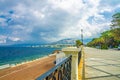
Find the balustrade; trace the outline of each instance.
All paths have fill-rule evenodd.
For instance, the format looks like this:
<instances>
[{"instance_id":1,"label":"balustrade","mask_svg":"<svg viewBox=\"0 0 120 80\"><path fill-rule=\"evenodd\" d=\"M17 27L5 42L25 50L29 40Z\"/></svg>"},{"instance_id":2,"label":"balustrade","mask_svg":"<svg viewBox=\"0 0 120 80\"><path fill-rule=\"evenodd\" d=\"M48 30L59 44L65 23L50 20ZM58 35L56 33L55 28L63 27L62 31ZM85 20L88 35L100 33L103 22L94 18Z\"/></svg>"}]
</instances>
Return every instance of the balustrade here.
<instances>
[{"instance_id":1,"label":"balustrade","mask_svg":"<svg viewBox=\"0 0 120 80\"><path fill-rule=\"evenodd\" d=\"M81 62L82 52L81 48L69 47L68 48L64 48L61 50L65 53L65 57L68 57L66 58L61 62L58 64L53 68L47 72L36 79L37 80L78 80L78 67Z\"/></svg>"},{"instance_id":2,"label":"balustrade","mask_svg":"<svg viewBox=\"0 0 120 80\"><path fill-rule=\"evenodd\" d=\"M37 80L71 80L71 66L72 56L70 56L68 57L60 63L50 70L36 79Z\"/></svg>"}]
</instances>

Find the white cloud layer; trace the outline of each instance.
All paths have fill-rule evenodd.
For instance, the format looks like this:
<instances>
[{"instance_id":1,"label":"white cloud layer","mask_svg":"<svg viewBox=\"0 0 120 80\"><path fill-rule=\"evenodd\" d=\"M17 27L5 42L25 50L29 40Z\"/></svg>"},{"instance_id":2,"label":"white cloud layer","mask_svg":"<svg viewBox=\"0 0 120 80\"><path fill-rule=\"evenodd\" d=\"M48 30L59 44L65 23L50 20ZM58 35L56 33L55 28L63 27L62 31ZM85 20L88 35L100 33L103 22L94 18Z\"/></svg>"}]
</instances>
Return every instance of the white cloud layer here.
<instances>
[{"instance_id":1,"label":"white cloud layer","mask_svg":"<svg viewBox=\"0 0 120 80\"><path fill-rule=\"evenodd\" d=\"M53 42L61 39L68 38L80 38L81 30L83 28L84 38L87 39L95 37L98 37L100 34L102 32L109 29L110 25L111 17L114 13L119 12L120 12L120 0L74 0L35 0L37 1L31 0L23 0L21 1L13 0L12 3L8 0L0 0L0 34L1 39L0 43L6 43L7 45L7 40L8 38L14 42L16 43L19 41L23 41L21 42L27 43L31 42L34 43ZM8 37L6 38L2 37L4 36Z\"/></svg>"}]
</instances>

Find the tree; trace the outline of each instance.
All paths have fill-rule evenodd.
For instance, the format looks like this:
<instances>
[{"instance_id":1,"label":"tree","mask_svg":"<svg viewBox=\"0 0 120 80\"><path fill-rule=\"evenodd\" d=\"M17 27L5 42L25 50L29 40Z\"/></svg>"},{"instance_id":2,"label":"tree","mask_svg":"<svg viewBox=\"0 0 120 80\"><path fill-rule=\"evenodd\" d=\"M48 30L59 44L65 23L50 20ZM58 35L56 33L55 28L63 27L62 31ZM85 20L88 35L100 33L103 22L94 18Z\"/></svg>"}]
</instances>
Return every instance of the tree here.
<instances>
[{"instance_id":1,"label":"tree","mask_svg":"<svg viewBox=\"0 0 120 80\"><path fill-rule=\"evenodd\" d=\"M113 20L111 22L111 30L106 31L100 34L102 35L98 38L95 38L90 42L86 45L94 47L99 46L100 46L102 50L103 49L107 49L109 47L115 47L119 45L120 43L120 13L117 13L112 16Z\"/></svg>"},{"instance_id":2,"label":"tree","mask_svg":"<svg viewBox=\"0 0 120 80\"><path fill-rule=\"evenodd\" d=\"M111 22L112 23L111 25L112 31L113 36L114 34L114 40L118 43L116 44L120 44L120 13L117 13L113 15L112 18L113 18Z\"/></svg>"},{"instance_id":3,"label":"tree","mask_svg":"<svg viewBox=\"0 0 120 80\"><path fill-rule=\"evenodd\" d=\"M117 13L113 15L112 18L113 18L111 22L112 23L111 26L112 29L116 28L120 28L120 13Z\"/></svg>"},{"instance_id":4,"label":"tree","mask_svg":"<svg viewBox=\"0 0 120 80\"><path fill-rule=\"evenodd\" d=\"M76 40L76 45L78 49L83 43L79 40Z\"/></svg>"},{"instance_id":5,"label":"tree","mask_svg":"<svg viewBox=\"0 0 120 80\"><path fill-rule=\"evenodd\" d=\"M112 33L114 37L114 40L118 46L120 43L120 28L115 28L117 29L112 30Z\"/></svg>"}]
</instances>

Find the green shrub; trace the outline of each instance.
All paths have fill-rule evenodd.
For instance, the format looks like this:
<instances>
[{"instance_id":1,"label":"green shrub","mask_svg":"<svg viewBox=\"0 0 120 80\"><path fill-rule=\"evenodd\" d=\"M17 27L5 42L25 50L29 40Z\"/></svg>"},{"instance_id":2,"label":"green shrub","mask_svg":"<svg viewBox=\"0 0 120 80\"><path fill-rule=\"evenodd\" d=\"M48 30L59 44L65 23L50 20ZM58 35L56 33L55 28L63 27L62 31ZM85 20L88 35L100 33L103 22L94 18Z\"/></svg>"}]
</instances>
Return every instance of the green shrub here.
<instances>
[{"instance_id":1,"label":"green shrub","mask_svg":"<svg viewBox=\"0 0 120 80\"><path fill-rule=\"evenodd\" d=\"M105 44L104 43L101 47L101 49L108 49L108 46Z\"/></svg>"},{"instance_id":2,"label":"green shrub","mask_svg":"<svg viewBox=\"0 0 120 80\"><path fill-rule=\"evenodd\" d=\"M79 40L76 40L76 45L78 49L83 43Z\"/></svg>"},{"instance_id":3,"label":"green shrub","mask_svg":"<svg viewBox=\"0 0 120 80\"><path fill-rule=\"evenodd\" d=\"M118 48L118 46L115 46L115 48Z\"/></svg>"}]
</instances>

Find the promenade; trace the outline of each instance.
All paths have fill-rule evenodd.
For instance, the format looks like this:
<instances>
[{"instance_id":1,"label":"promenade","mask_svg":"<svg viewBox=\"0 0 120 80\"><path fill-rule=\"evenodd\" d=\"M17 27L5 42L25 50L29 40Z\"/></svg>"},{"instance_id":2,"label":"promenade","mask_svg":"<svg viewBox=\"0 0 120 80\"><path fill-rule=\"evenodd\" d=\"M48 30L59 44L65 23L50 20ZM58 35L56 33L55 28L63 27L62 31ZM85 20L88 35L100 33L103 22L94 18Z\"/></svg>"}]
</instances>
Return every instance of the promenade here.
<instances>
[{"instance_id":1,"label":"promenade","mask_svg":"<svg viewBox=\"0 0 120 80\"><path fill-rule=\"evenodd\" d=\"M116 50L103 50L91 48L86 47L84 48L85 52L85 66L86 64L85 69L85 76L86 80L120 80L120 51Z\"/></svg>"}]
</instances>

